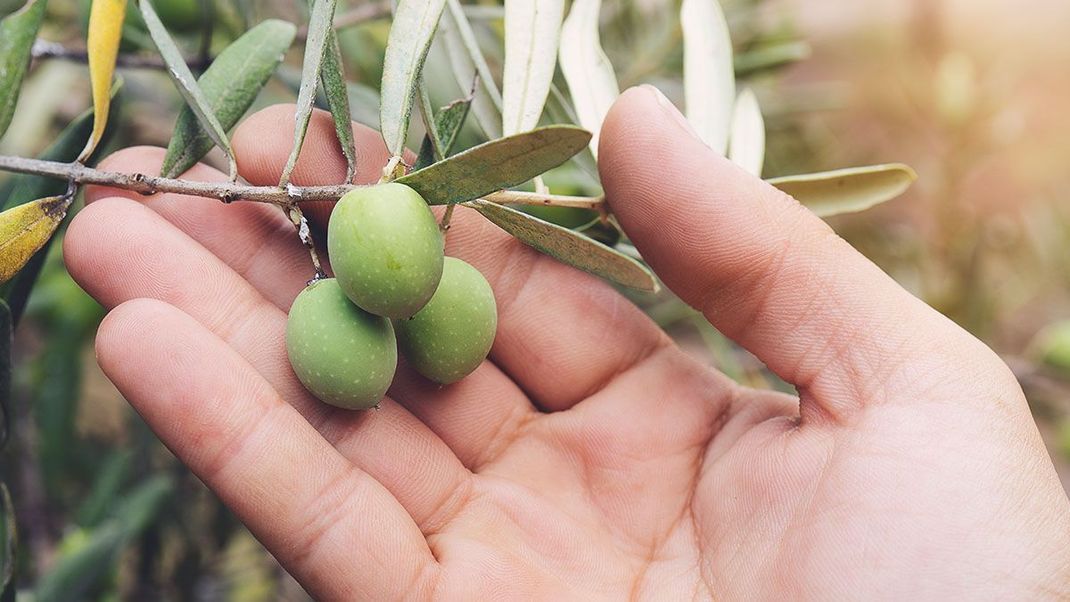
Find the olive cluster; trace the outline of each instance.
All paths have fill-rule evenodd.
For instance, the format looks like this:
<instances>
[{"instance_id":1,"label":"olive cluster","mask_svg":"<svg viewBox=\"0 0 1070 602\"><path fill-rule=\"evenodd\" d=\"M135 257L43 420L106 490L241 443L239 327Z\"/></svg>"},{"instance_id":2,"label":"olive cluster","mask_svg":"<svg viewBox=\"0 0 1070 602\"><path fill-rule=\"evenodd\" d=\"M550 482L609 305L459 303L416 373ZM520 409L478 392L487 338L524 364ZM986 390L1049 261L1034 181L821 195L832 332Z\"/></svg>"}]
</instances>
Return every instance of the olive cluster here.
<instances>
[{"instance_id":1,"label":"olive cluster","mask_svg":"<svg viewBox=\"0 0 1070 602\"><path fill-rule=\"evenodd\" d=\"M351 191L337 203L328 225L328 252L336 278L315 280L298 295L290 310L286 338L288 354L295 373L307 389L325 403L348 409L365 409L375 406L387 391L395 373L399 348L415 371L440 384L454 383L474 371L488 355L497 327L497 310L491 286L478 270L458 258L444 257L442 233L426 202L416 191L402 184L390 183Z\"/></svg>"}]
</instances>

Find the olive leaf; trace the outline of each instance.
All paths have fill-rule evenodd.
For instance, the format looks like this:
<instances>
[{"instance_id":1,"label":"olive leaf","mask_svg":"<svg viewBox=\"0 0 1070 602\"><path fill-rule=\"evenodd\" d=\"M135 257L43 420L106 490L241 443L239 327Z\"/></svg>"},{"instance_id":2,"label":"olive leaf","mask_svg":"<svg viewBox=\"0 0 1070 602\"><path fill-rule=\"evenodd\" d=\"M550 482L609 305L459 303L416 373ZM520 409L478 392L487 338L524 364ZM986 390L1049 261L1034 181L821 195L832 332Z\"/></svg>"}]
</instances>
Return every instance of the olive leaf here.
<instances>
[{"instance_id":1,"label":"olive leaf","mask_svg":"<svg viewBox=\"0 0 1070 602\"><path fill-rule=\"evenodd\" d=\"M710 148L723 155L727 149L736 93L732 43L727 22L718 0L683 0L680 15L683 35L684 57L683 69L686 116L699 136Z\"/></svg>"},{"instance_id":2,"label":"olive leaf","mask_svg":"<svg viewBox=\"0 0 1070 602\"><path fill-rule=\"evenodd\" d=\"M503 83L503 134L508 135L532 129L538 125L555 71L565 0L506 0L504 20L505 32L505 53Z\"/></svg>"},{"instance_id":3,"label":"olive leaf","mask_svg":"<svg viewBox=\"0 0 1070 602\"><path fill-rule=\"evenodd\" d=\"M248 109L281 61L285 52L290 47L297 30L291 23L270 19L258 24L224 49L198 80L198 84L211 110L224 130L230 130ZM211 150L213 143L190 108L185 106L178 116L173 135L162 163L161 172L162 177L176 177L194 165Z\"/></svg>"},{"instance_id":4,"label":"olive leaf","mask_svg":"<svg viewBox=\"0 0 1070 602\"><path fill-rule=\"evenodd\" d=\"M17 556L17 525L10 493L5 483L0 480L0 592L4 592L12 584Z\"/></svg>"},{"instance_id":5,"label":"olive leaf","mask_svg":"<svg viewBox=\"0 0 1070 602\"><path fill-rule=\"evenodd\" d=\"M746 88L740 94L736 102L731 131L729 154L729 159L750 173L760 177L764 165L766 140L764 119L756 96L751 88Z\"/></svg>"},{"instance_id":6,"label":"olive leaf","mask_svg":"<svg viewBox=\"0 0 1070 602\"><path fill-rule=\"evenodd\" d=\"M94 128L78 159L82 163L93 153L103 136L108 122L110 106L112 85L126 11L126 0L92 0L87 39L87 51L94 111Z\"/></svg>"},{"instance_id":7,"label":"olive leaf","mask_svg":"<svg viewBox=\"0 0 1070 602\"><path fill-rule=\"evenodd\" d=\"M543 127L516 135L487 142L400 178L396 181L414 188L430 205L451 204L471 200L498 190L521 184L563 163L585 147L590 139L590 133L575 126L556 125Z\"/></svg>"},{"instance_id":8,"label":"olive leaf","mask_svg":"<svg viewBox=\"0 0 1070 602\"><path fill-rule=\"evenodd\" d=\"M492 139L500 138L502 134L502 96L496 85L490 68L480 49L470 24L458 0L447 0L446 9L443 13L438 37L442 40L452 71L461 90L468 90L473 81L477 82L471 110L476 122L487 138Z\"/></svg>"},{"instance_id":9,"label":"olive leaf","mask_svg":"<svg viewBox=\"0 0 1070 602\"><path fill-rule=\"evenodd\" d=\"M825 217L862 211L897 197L907 190L917 178L916 172L908 166L901 164L886 164L770 179L769 183L793 197L820 217Z\"/></svg>"},{"instance_id":10,"label":"olive leaf","mask_svg":"<svg viewBox=\"0 0 1070 602\"><path fill-rule=\"evenodd\" d=\"M62 220L71 202L67 196L56 196L40 199L12 208L0 213L0 283L4 283L11 279L51 237Z\"/></svg>"},{"instance_id":11,"label":"olive leaf","mask_svg":"<svg viewBox=\"0 0 1070 602\"><path fill-rule=\"evenodd\" d=\"M606 246L572 230L556 225L515 209L480 199L475 199L464 204L478 211L485 217L526 244L564 263L628 287L649 292L656 292L659 287L653 274L638 261L612 248Z\"/></svg>"},{"instance_id":12,"label":"olive leaf","mask_svg":"<svg viewBox=\"0 0 1070 602\"><path fill-rule=\"evenodd\" d=\"M26 174L18 174L8 180L0 189L0 209L8 209L32 199L63 194L68 188L68 182ZM68 163L75 160L91 133L94 125L94 111L90 108L76 118L56 136L55 141L39 155L38 159ZM27 264L11 281L0 287L0 292L10 307L14 324L18 325L31 291L44 262L49 245L54 241L54 236ZM116 111L120 103L118 93L122 85L122 80L118 79L112 91L112 113ZM105 132L103 140L107 141L116 128L116 123L111 123ZM90 156L88 162L92 162L99 152Z\"/></svg>"},{"instance_id":13,"label":"olive leaf","mask_svg":"<svg viewBox=\"0 0 1070 602\"><path fill-rule=\"evenodd\" d=\"M37 602L58 602L83 598L87 592L113 571L122 551L157 518L174 491L174 481L168 476L158 476L150 479L140 485L117 505L111 518L94 529L76 531L69 535L60 547L64 552L56 559L53 568L38 582L33 599Z\"/></svg>"},{"instance_id":14,"label":"olive leaf","mask_svg":"<svg viewBox=\"0 0 1070 602\"><path fill-rule=\"evenodd\" d=\"M597 155L598 135L606 115L620 93L618 82L612 65L601 47L598 28L601 0L576 0L563 24L560 43L560 60L562 72L568 85L579 124L593 133L590 144L591 152Z\"/></svg>"},{"instance_id":15,"label":"olive leaf","mask_svg":"<svg viewBox=\"0 0 1070 602\"><path fill-rule=\"evenodd\" d=\"M302 79L297 101L293 147L280 178L280 187L288 184L299 157L313 109L317 88L330 34L332 30L336 0L318 0L312 6L309 23L302 69Z\"/></svg>"},{"instance_id":16,"label":"olive leaf","mask_svg":"<svg viewBox=\"0 0 1070 602\"><path fill-rule=\"evenodd\" d=\"M140 0L139 6L150 35L165 63L169 76L204 130L213 142L223 150L228 160L230 178L235 181L238 175L236 161L226 131L217 118L210 102L199 87L193 74L186 63L181 51L177 46L153 8L151 0Z\"/></svg>"},{"instance_id":17,"label":"olive leaf","mask_svg":"<svg viewBox=\"0 0 1070 602\"><path fill-rule=\"evenodd\" d=\"M21 9L0 20L0 138L4 135L13 117L22 83L30 63L32 47L45 15L46 0L31 0Z\"/></svg>"},{"instance_id":18,"label":"olive leaf","mask_svg":"<svg viewBox=\"0 0 1070 602\"><path fill-rule=\"evenodd\" d=\"M347 162L346 182L352 182L356 169L356 151L352 125L352 119L341 50L335 34L332 29L328 34L327 47L320 76L321 83L335 127L336 137Z\"/></svg>"},{"instance_id":19,"label":"olive leaf","mask_svg":"<svg viewBox=\"0 0 1070 602\"><path fill-rule=\"evenodd\" d=\"M397 5L387 41L380 92L382 97L380 112L381 131L389 152L398 157L403 154L415 95L421 72L445 4L445 0L401 0Z\"/></svg>"},{"instance_id":20,"label":"olive leaf","mask_svg":"<svg viewBox=\"0 0 1070 602\"><path fill-rule=\"evenodd\" d=\"M470 110L473 98L470 96L464 99L457 100L442 108L434 119L434 127L441 149L442 157L448 157L465 122ZM431 136L426 136L414 167L416 171L433 164L436 159L434 145Z\"/></svg>"}]
</instances>

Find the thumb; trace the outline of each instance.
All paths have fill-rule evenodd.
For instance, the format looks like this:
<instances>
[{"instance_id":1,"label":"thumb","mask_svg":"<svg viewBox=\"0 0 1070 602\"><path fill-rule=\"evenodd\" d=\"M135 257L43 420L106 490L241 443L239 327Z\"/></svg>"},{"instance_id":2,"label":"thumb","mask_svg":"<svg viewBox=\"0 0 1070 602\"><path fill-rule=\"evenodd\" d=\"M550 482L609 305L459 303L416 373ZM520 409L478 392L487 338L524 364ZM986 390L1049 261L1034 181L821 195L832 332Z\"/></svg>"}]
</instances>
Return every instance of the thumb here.
<instances>
[{"instance_id":1,"label":"thumb","mask_svg":"<svg viewBox=\"0 0 1070 602\"><path fill-rule=\"evenodd\" d=\"M760 358L779 376L799 388L804 421L809 416L840 421L865 404L883 402L887 391L919 395L919 388L934 386L918 376L955 374L960 396L962 379L976 375L983 383L1006 377L1010 372L986 346L914 297L835 234L827 225L790 197L727 161L702 143L679 112L657 89L646 86L627 91L612 108L601 131L599 168L607 200L628 235L665 284L690 305L703 312L712 324ZM1006 380L997 383L1005 391Z\"/></svg>"}]
</instances>

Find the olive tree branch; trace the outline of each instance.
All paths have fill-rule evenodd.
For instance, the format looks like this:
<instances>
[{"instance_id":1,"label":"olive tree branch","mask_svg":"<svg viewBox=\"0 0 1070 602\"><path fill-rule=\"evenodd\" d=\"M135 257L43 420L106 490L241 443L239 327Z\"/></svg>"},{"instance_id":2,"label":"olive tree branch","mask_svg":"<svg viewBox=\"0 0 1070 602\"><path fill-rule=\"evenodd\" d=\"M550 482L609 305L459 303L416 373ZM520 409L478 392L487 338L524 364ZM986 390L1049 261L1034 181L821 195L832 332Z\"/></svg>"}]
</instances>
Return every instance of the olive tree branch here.
<instances>
[{"instance_id":1,"label":"olive tree branch","mask_svg":"<svg viewBox=\"0 0 1070 602\"><path fill-rule=\"evenodd\" d=\"M323 186L258 186L229 182L203 182L166 178L137 173L133 174L103 171L76 163L65 163L18 157L0 155L0 171L29 174L58 179L81 185L98 185L134 191L144 195L160 193L173 193L217 199L223 202L246 201L269 203L285 208L305 202L337 200L348 192L366 186L346 184ZM505 190L484 195L485 200L500 204L537 205L580 208L604 211L604 197L580 197Z\"/></svg>"},{"instance_id":2,"label":"olive tree branch","mask_svg":"<svg viewBox=\"0 0 1070 602\"><path fill-rule=\"evenodd\" d=\"M34 59L58 59L82 63L88 63L88 52L84 49L73 49L54 42L38 39L33 44L31 54ZM151 55L129 54L119 54L116 61L117 67L136 69L151 69L166 70L167 68L161 57ZM187 63L192 71L204 71L212 63L212 56L202 56L187 59Z\"/></svg>"}]
</instances>

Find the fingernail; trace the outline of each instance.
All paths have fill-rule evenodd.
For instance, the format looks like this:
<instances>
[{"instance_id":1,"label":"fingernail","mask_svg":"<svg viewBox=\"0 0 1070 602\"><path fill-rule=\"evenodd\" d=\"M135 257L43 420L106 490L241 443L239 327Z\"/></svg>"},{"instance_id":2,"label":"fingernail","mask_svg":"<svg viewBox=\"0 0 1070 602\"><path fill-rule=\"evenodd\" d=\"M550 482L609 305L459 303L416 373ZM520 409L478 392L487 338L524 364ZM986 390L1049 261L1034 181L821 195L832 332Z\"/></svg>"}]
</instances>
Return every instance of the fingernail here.
<instances>
[{"instance_id":1,"label":"fingernail","mask_svg":"<svg viewBox=\"0 0 1070 602\"><path fill-rule=\"evenodd\" d=\"M686 133L697 140L702 140L691 124L686 118L664 94L655 86L648 84L644 84L640 86L652 94L665 115L670 118Z\"/></svg>"}]
</instances>

